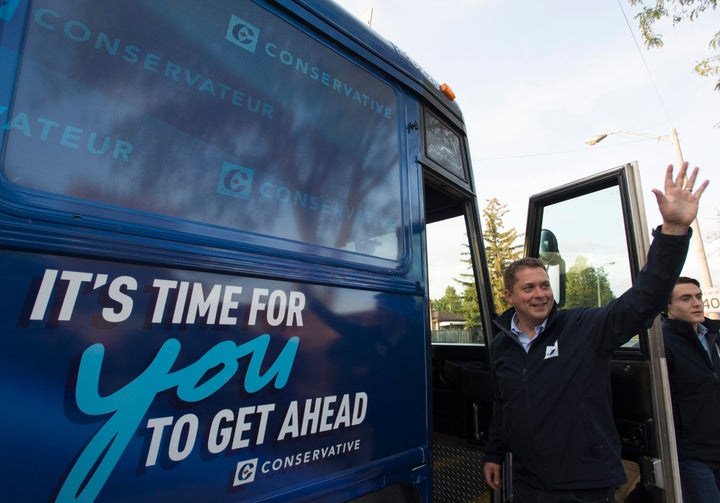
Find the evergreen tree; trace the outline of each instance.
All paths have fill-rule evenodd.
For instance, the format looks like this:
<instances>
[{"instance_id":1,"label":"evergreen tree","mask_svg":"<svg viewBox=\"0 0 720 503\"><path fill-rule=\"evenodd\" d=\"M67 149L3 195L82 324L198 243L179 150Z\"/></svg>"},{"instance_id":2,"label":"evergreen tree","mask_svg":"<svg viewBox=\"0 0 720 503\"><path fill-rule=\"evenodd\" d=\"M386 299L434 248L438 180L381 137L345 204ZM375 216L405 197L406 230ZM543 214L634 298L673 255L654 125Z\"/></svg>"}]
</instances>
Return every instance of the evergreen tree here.
<instances>
[{"instance_id":1,"label":"evergreen tree","mask_svg":"<svg viewBox=\"0 0 720 503\"><path fill-rule=\"evenodd\" d=\"M501 312L509 307L504 298L504 289L502 277L505 267L521 256L522 244L514 244L520 237L514 227L505 231L503 225L503 218L509 211L506 206L501 203L494 197L490 201L483 212L484 224L484 238L494 300L497 312ZM475 279L471 272L462 273L460 278L452 278L455 282L459 284L462 290L462 295L458 295L455 287L447 286L444 297L432 301L433 309L438 312L443 311L464 315L466 323L465 327L469 329L480 327L482 323ZM470 272L472 265L469 251L464 251L462 261L467 264Z\"/></svg>"},{"instance_id":2,"label":"evergreen tree","mask_svg":"<svg viewBox=\"0 0 720 503\"><path fill-rule=\"evenodd\" d=\"M479 308L479 301L475 282L466 285L463 294L461 308L461 314L463 314L465 318L465 325L466 329L473 329L473 328L482 326L482 319Z\"/></svg>"},{"instance_id":3,"label":"evergreen tree","mask_svg":"<svg viewBox=\"0 0 720 503\"><path fill-rule=\"evenodd\" d=\"M506 231L503 224L503 218L509 211L506 205L499 202L497 198L490 199L483 212L484 229L483 234L488 265L495 306L498 313L505 311L509 306L504 296L503 272L510 263L521 257L522 249L522 244L515 244L520 237L514 227Z\"/></svg>"}]
</instances>

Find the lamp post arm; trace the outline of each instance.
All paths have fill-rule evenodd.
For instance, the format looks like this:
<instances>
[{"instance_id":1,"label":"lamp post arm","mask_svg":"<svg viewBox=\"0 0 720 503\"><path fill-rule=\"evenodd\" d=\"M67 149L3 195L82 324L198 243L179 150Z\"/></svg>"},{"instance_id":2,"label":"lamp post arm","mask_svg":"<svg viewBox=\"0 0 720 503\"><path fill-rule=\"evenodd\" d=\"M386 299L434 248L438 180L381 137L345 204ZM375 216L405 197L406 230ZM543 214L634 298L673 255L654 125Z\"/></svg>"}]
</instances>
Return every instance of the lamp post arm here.
<instances>
[{"instance_id":1,"label":"lamp post arm","mask_svg":"<svg viewBox=\"0 0 720 503\"><path fill-rule=\"evenodd\" d=\"M666 141L670 142L674 140L666 135L655 135L637 132L627 131L613 131L615 132L608 133L608 135L613 134L622 134L627 135L638 136L653 139L660 141ZM676 132L675 134L676 138L677 136ZM675 131L673 128L673 132Z\"/></svg>"}]
</instances>

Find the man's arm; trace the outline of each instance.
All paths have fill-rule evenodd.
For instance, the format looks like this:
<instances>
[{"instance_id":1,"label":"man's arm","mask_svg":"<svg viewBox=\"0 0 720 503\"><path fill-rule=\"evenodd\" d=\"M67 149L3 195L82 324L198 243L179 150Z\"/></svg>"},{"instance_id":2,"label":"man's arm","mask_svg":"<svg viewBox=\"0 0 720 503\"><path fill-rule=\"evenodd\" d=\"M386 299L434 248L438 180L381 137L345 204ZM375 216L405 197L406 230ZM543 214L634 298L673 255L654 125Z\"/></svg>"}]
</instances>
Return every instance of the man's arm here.
<instances>
[{"instance_id":1,"label":"man's arm","mask_svg":"<svg viewBox=\"0 0 720 503\"><path fill-rule=\"evenodd\" d=\"M698 168L694 169L691 175L687 175L687 165L685 161L678 172L677 178L673 179L673 165L667 167L663 191L653 189L663 221L662 226L653 231L654 238L647 255L647 262L629 290L603 308L589 315L598 316L595 326L597 335L598 351L602 354L612 352L645 326L648 320L653 319L666 305L676 280L682 269L690 240L690 225L696 217L700 198L709 182L705 181L693 192L698 173Z\"/></svg>"},{"instance_id":2,"label":"man's arm","mask_svg":"<svg viewBox=\"0 0 720 503\"><path fill-rule=\"evenodd\" d=\"M488 486L495 490L499 489L502 485L502 467L507 449L502 440L502 419L503 409L500 392L495 373L494 365L492 362L492 350L496 348L490 348L491 369L494 401L489 429L488 441L485 449L485 453L483 461L483 472Z\"/></svg>"}]
</instances>

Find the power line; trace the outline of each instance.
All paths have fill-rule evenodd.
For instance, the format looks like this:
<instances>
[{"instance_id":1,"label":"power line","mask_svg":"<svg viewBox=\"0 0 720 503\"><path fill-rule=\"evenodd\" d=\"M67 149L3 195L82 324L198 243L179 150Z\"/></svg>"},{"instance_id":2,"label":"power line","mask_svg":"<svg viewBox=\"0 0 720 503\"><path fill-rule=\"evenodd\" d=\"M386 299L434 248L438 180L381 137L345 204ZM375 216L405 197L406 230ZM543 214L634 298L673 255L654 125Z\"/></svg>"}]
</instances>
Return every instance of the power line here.
<instances>
[{"instance_id":1,"label":"power line","mask_svg":"<svg viewBox=\"0 0 720 503\"><path fill-rule=\"evenodd\" d=\"M671 127L674 126L664 102L654 78L645 58L640 45L638 42L631 25L622 5L622 0L617 0L620 9L626 24L629 30L639 55L642 61L662 108Z\"/></svg>"},{"instance_id":2,"label":"power line","mask_svg":"<svg viewBox=\"0 0 720 503\"><path fill-rule=\"evenodd\" d=\"M486 157L472 156L473 161L507 160L513 159L562 155L580 153L586 153L590 151L585 146L584 148L559 151L543 152L528 153L509 155L501 155ZM653 141L652 139L646 138L642 139L635 139L628 141L621 142L611 145L604 145L597 148L608 149L618 149L631 144Z\"/></svg>"}]
</instances>

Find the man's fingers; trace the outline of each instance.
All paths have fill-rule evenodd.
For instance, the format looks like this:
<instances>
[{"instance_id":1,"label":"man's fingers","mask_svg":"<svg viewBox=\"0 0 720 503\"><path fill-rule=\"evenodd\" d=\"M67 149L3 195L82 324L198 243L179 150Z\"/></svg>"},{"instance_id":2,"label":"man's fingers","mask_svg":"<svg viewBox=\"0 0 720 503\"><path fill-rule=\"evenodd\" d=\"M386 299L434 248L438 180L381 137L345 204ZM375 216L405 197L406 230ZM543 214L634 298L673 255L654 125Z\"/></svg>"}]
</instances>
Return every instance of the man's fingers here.
<instances>
[{"instance_id":1,"label":"man's fingers","mask_svg":"<svg viewBox=\"0 0 720 503\"><path fill-rule=\"evenodd\" d=\"M673 164L669 164L666 169L665 182L665 190L667 191L670 187L674 186L673 177Z\"/></svg>"},{"instance_id":2,"label":"man's fingers","mask_svg":"<svg viewBox=\"0 0 720 503\"><path fill-rule=\"evenodd\" d=\"M685 187L688 183L687 174L688 162L686 161L682 163L682 164L677 174L676 180L673 186L681 189ZM673 166L671 165L668 167L670 168Z\"/></svg>"},{"instance_id":3,"label":"man's fingers","mask_svg":"<svg viewBox=\"0 0 720 503\"><path fill-rule=\"evenodd\" d=\"M695 190L694 195L698 198L700 198L708 185L709 185L709 180L705 180L701 185L700 187Z\"/></svg>"},{"instance_id":4,"label":"man's fingers","mask_svg":"<svg viewBox=\"0 0 720 503\"><path fill-rule=\"evenodd\" d=\"M690 176L687 180L684 187L687 188L693 188L699 171L699 167L695 167L692 172Z\"/></svg>"}]
</instances>

